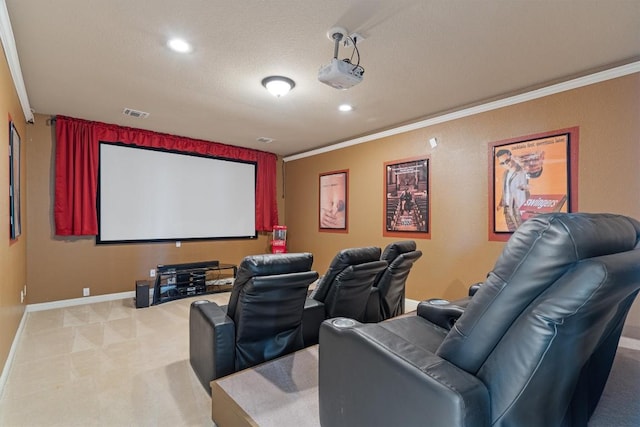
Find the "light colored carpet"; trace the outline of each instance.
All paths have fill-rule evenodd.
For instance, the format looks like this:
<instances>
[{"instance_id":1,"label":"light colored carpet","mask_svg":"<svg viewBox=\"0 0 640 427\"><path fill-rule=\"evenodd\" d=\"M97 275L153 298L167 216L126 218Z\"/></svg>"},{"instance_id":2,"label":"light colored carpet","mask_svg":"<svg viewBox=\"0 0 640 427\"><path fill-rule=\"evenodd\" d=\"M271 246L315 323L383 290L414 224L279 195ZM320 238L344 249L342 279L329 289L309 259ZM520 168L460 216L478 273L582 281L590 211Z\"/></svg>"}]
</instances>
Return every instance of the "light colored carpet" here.
<instances>
[{"instance_id":1,"label":"light colored carpet","mask_svg":"<svg viewBox=\"0 0 640 427\"><path fill-rule=\"evenodd\" d=\"M178 300L137 310L132 299L113 301L28 313L3 394L0 398L0 426L7 427L69 426L109 426L216 426L211 419L211 400L190 367L188 349L188 314L191 301L206 299L225 305L230 297L228 292ZM620 427L640 425L640 347L637 340L626 340L618 355L601 401L590 423L589 427Z\"/></svg>"},{"instance_id":2,"label":"light colored carpet","mask_svg":"<svg viewBox=\"0 0 640 427\"><path fill-rule=\"evenodd\" d=\"M635 427L640 426L640 350L631 348L619 347L616 356L615 360L601 399L589 423L589 427Z\"/></svg>"},{"instance_id":3,"label":"light colored carpet","mask_svg":"<svg viewBox=\"0 0 640 427\"><path fill-rule=\"evenodd\" d=\"M227 292L173 301L137 310L132 299L113 301L28 313L24 327L0 402L0 426L10 427L27 426L83 426L214 426L211 416L211 399L191 370L188 351L188 315L190 302L203 298L226 305L229 296Z\"/></svg>"}]
</instances>

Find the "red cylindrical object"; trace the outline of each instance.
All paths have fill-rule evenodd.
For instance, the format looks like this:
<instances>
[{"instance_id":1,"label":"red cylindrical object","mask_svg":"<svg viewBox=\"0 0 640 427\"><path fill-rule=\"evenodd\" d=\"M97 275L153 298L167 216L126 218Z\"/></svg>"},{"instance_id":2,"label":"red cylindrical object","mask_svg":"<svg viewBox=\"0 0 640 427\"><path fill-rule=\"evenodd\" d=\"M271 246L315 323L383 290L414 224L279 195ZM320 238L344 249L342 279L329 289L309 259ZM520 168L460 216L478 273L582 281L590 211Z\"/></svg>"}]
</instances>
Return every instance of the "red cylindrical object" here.
<instances>
[{"instance_id":1,"label":"red cylindrical object","mask_svg":"<svg viewBox=\"0 0 640 427\"><path fill-rule=\"evenodd\" d=\"M271 246L272 253L287 253L286 244L286 240L287 226L274 226L273 228Z\"/></svg>"}]
</instances>

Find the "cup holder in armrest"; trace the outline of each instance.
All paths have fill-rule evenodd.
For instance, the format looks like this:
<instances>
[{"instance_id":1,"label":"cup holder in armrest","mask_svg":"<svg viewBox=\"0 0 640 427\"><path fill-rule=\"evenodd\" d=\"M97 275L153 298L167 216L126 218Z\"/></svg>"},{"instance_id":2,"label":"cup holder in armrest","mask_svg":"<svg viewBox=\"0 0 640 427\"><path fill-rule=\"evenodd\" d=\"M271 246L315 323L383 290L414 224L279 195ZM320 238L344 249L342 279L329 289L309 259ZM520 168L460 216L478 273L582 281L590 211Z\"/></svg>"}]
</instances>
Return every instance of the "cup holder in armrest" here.
<instances>
[{"instance_id":1,"label":"cup holder in armrest","mask_svg":"<svg viewBox=\"0 0 640 427\"><path fill-rule=\"evenodd\" d=\"M417 315L445 329L450 330L458 319L464 312L464 308L447 300L441 299L430 299L419 303L417 311Z\"/></svg>"},{"instance_id":2,"label":"cup holder in armrest","mask_svg":"<svg viewBox=\"0 0 640 427\"><path fill-rule=\"evenodd\" d=\"M352 319L346 318L336 318L331 321L332 325L341 329L348 328L355 326L356 322Z\"/></svg>"}]
</instances>

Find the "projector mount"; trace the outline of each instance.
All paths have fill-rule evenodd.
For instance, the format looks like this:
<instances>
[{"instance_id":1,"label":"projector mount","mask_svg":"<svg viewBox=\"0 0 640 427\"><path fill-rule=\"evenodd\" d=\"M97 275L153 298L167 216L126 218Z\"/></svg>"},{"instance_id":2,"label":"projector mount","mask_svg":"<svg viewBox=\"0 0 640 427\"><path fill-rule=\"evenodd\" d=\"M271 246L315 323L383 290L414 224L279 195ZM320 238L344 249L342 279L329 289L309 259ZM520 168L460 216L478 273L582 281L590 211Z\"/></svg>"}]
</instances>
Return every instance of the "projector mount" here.
<instances>
[{"instance_id":1,"label":"projector mount","mask_svg":"<svg viewBox=\"0 0 640 427\"><path fill-rule=\"evenodd\" d=\"M327 65L320 68L318 75L318 80L337 89L347 89L361 82L363 78L364 68L359 65L360 59L360 55L357 46L357 37L350 36L346 29L339 27L331 27L327 33L327 37L334 42L334 53L332 61ZM349 42L352 44L354 49L351 58L346 58L341 61L338 58L340 41L344 41L345 45ZM354 52L357 56L357 62L354 64L352 60Z\"/></svg>"},{"instance_id":2,"label":"projector mount","mask_svg":"<svg viewBox=\"0 0 640 427\"><path fill-rule=\"evenodd\" d=\"M336 59L338 58L339 48L339 44L343 39L347 40L349 36L347 30L341 27L331 27L327 32L327 36L330 40L334 42L334 53L333 57Z\"/></svg>"}]
</instances>

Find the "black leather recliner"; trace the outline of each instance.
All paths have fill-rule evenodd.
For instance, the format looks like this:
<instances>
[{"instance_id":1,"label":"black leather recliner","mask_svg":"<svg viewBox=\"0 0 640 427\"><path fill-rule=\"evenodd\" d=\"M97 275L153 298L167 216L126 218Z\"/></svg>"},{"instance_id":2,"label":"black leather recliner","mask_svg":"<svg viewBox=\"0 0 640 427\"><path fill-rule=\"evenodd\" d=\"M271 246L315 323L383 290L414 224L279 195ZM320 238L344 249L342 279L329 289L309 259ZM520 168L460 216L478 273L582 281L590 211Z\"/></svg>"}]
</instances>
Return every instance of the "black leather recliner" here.
<instances>
[{"instance_id":1,"label":"black leather recliner","mask_svg":"<svg viewBox=\"0 0 640 427\"><path fill-rule=\"evenodd\" d=\"M387 262L380 259L381 249L377 247L362 247L341 250L333 259L325 275L321 278L305 304L303 321L304 341L306 347L317 343L321 323L326 319L340 316L360 320L364 320L365 309L375 277L387 266Z\"/></svg>"},{"instance_id":2,"label":"black leather recliner","mask_svg":"<svg viewBox=\"0 0 640 427\"><path fill-rule=\"evenodd\" d=\"M366 307L365 322L377 322L401 315L405 312L405 287L407 278L414 263L422 256L422 252L416 249L416 242L411 240L390 243L382 252L381 259L388 262L388 267L378 274L374 282Z\"/></svg>"},{"instance_id":3,"label":"black leather recliner","mask_svg":"<svg viewBox=\"0 0 640 427\"><path fill-rule=\"evenodd\" d=\"M348 319L326 320L321 326L319 353L319 396L320 420L323 427L359 425L378 426L585 426L596 406L608 377L626 315L640 288L640 222L624 216L608 214L556 214L540 215L523 223L509 240L490 274L452 326L440 327L429 319L441 304L424 302L419 305L416 316L405 316L374 324L364 324Z\"/></svg>"},{"instance_id":4,"label":"black leather recliner","mask_svg":"<svg viewBox=\"0 0 640 427\"><path fill-rule=\"evenodd\" d=\"M309 253L290 253L258 255L245 257L239 266L228 305L223 306L207 301L196 301L191 304L189 321L190 363L202 385L210 392L210 382L215 379L281 356L303 348L302 315L309 285L319 277L311 268L314 257Z\"/></svg>"}]
</instances>

